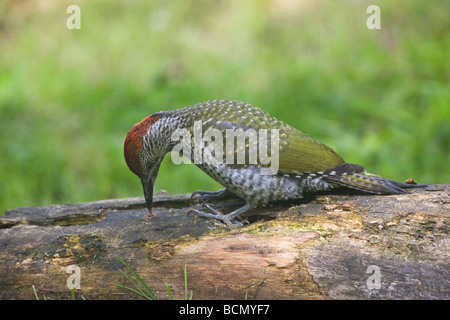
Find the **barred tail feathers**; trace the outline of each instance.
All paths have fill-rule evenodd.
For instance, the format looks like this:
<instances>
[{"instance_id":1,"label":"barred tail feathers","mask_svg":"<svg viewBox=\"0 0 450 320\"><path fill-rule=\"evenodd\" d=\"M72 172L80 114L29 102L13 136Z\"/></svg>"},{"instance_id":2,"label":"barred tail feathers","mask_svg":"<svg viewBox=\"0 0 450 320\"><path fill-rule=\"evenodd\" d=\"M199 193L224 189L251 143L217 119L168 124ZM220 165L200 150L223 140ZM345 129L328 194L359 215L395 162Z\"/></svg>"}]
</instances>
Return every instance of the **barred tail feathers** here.
<instances>
[{"instance_id":1,"label":"barred tail feathers","mask_svg":"<svg viewBox=\"0 0 450 320\"><path fill-rule=\"evenodd\" d=\"M422 186L420 185L414 185L403 183L388 179L366 172L363 166L353 164L343 163L332 169L325 171L323 177L328 182L342 186L374 194L400 194L407 193L403 188L408 188Z\"/></svg>"}]
</instances>

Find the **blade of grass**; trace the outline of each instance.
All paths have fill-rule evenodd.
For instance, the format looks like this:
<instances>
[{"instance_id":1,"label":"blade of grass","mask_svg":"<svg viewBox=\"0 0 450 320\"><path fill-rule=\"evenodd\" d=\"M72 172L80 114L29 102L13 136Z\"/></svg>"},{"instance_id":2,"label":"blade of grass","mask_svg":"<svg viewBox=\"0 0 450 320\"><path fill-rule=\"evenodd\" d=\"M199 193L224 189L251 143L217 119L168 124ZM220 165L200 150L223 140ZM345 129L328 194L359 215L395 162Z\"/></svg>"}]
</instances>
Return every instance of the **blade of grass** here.
<instances>
[{"instance_id":1,"label":"blade of grass","mask_svg":"<svg viewBox=\"0 0 450 320\"><path fill-rule=\"evenodd\" d=\"M189 299L188 299L187 292L187 263L185 263L184 274L185 290L185 300L191 300L192 300L193 295L193 291L191 290L190 294Z\"/></svg>"},{"instance_id":2,"label":"blade of grass","mask_svg":"<svg viewBox=\"0 0 450 320\"><path fill-rule=\"evenodd\" d=\"M121 261L130 271L135 277L145 290L149 296L149 297L145 294L141 288L133 281L131 279L128 275L126 275L123 271L119 269L120 272L137 288L141 293L141 294L152 300L157 300L156 296L155 296L151 290L138 274L122 259L118 256L119 261Z\"/></svg>"},{"instance_id":3,"label":"blade of grass","mask_svg":"<svg viewBox=\"0 0 450 320\"><path fill-rule=\"evenodd\" d=\"M153 299L145 294L145 293L140 286L137 285L126 273L119 269L117 270L122 273L122 274L127 280L133 284L133 285L137 290L134 289L123 285L119 284L116 283L117 286L122 287L136 293L149 300L151 300Z\"/></svg>"},{"instance_id":4,"label":"blade of grass","mask_svg":"<svg viewBox=\"0 0 450 320\"><path fill-rule=\"evenodd\" d=\"M32 287L36 298L36 300L40 300L38 296L37 292L33 284ZM47 300L46 296L44 295L43 294L43 299L46 300Z\"/></svg>"},{"instance_id":5,"label":"blade of grass","mask_svg":"<svg viewBox=\"0 0 450 320\"><path fill-rule=\"evenodd\" d=\"M33 284L32 287L36 300L39 300L39 298L35 288Z\"/></svg>"},{"instance_id":6,"label":"blade of grass","mask_svg":"<svg viewBox=\"0 0 450 320\"><path fill-rule=\"evenodd\" d=\"M72 286L71 293L72 300L75 300L75 293L74 286Z\"/></svg>"},{"instance_id":7,"label":"blade of grass","mask_svg":"<svg viewBox=\"0 0 450 320\"><path fill-rule=\"evenodd\" d=\"M122 285L123 284L114 283L116 286L126 289L135 293L149 300L153 300L152 299L143 293L136 290L132 288Z\"/></svg>"},{"instance_id":8,"label":"blade of grass","mask_svg":"<svg viewBox=\"0 0 450 320\"><path fill-rule=\"evenodd\" d=\"M185 263L184 274L185 291L185 300L187 300L187 271L186 273L187 267L187 263Z\"/></svg>"},{"instance_id":9,"label":"blade of grass","mask_svg":"<svg viewBox=\"0 0 450 320\"><path fill-rule=\"evenodd\" d=\"M168 294L169 300L173 300L173 299L169 285L166 283L165 282L167 292Z\"/></svg>"}]
</instances>

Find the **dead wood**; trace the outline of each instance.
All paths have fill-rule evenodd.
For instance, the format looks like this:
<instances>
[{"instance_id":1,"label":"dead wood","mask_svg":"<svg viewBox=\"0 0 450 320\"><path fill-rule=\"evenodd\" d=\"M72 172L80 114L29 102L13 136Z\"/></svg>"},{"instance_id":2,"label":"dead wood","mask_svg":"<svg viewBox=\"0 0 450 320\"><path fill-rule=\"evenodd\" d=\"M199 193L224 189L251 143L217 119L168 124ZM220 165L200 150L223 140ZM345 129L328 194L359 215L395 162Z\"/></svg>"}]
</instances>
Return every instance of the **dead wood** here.
<instances>
[{"instance_id":1,"label":"dead wood","mask_svg":"<svg viewBox=\"0 0 450 320\"><path fill-rule=\"evenodd\" d=\"M132 286L118 270L129 272L117 257L124 259L149 286L159 299L167 299L166 283L170 286L174 299L184 299L184 267L187 262L188 291L192 290L194 299L242 299L246 296L250 299L450 299L450 248L449 244L450 184L413 189L409 194L388 196L332 194L315 196L295 204L287 203L253 211L248 218L251 223L238 230L229 230L217 222L188 214L190 208L201 208L201 204L192 202L189 194L171 195L159 192L154 203L153 217L148 217L143 198L134 198L42 207L31 207L9 210L0 220L0 299L34 299L33 284L41 299L44 295L48 299L71 299L71 294L66 282L73 273L66 273L68 266L75 265L80 269L80 289L75 290L77 298L98 299L138 299L137 295L114 284ZM211 204L225 212L239 205L237 198Z\"/></svg>"}]
</instances>

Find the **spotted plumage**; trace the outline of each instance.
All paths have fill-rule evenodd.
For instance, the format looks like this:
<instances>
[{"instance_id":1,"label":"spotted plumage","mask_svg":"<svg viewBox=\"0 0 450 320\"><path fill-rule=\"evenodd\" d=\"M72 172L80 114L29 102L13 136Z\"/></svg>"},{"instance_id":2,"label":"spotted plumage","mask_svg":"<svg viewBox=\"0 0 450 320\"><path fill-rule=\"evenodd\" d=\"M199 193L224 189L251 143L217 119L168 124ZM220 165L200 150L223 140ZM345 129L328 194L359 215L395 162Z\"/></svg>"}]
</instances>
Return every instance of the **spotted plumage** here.
<instances>
[{"instance_id":1,"label":"spotted plumage","mask_svg":"<svg viewBox=\"0 0 450 320\"><path fill-rule=\"evenodd\" d=\"M305 192L323 191L343 186L377 194L405 193L404 188L410 185L383 178L366 172L363 166L345 163L332 149L256 107L240 101L216 100L201 103L181 109L156 113L147 117L132 128L126 138L124 148L125 159L130 170L139 176L143 185L146 202L150 212L152 207L153 185L161 162L165 154L180 146L189 149L188 155L197 166L232 193L246 201L246 205L227 215L222 214L210 208L213 213L197 212L201 215L225 221L229 226L242 225L235 218L248 209L267 205L275 201L301 198ZM267 133L266 141L259 136L242 136L242 133L254 133ZM174 139L180 130L188 135L182 141ZM273 167L276 159L276 170L268 174L265 170ZM209 132L215 133L214 138L205 138ZM231 139L236 139L236 143L228 144ZM265 163L265 159L272 156L271 161ZM237 132L241 134L234 137L230 134ZM267 149L267 156L260 152ZM210 148L218 144L222 147ZM270 148L276 141L275 148Z\"/></svg>"}]
</instances>

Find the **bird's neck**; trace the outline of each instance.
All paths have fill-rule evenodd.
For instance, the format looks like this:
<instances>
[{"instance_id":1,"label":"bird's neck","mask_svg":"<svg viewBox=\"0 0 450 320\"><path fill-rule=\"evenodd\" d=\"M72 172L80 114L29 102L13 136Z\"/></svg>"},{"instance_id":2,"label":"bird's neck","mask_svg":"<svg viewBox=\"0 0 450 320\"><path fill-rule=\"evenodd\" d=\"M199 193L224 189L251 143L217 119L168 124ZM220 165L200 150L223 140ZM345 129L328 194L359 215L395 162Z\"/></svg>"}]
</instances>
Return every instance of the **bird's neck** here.
<instances>
[{"instance_id":1,"label":"bird's neck","mask_svg":"<svg viewBox=\"0 0 450 320\"><path fill-rule=\"evenodd\" d=\"M159 149L164 153L170 152L177 143L173 137L176 133L176 131L182 127L182 123L181 119L170 112L161 112L156 115L160 118L150 128L147 134L147 136L152 138L148 139L149 143L157 141L159 145L157 146L150 146L153 148L157 147Z\"/></svg>"}]
</instances>

